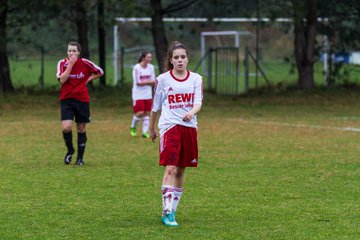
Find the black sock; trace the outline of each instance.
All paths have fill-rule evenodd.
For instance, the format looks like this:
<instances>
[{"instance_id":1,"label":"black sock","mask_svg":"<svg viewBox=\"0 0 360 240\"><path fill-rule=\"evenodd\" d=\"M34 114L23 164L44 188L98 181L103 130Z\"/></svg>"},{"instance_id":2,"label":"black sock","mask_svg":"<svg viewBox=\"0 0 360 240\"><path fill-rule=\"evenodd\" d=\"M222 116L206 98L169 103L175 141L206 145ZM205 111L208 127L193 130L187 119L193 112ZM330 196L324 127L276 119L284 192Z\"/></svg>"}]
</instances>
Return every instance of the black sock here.
<instances>
[{"instance_id":1,"label":"black sock","mask_svg":"<svg viewBox=\"0 0 360 240\"><path fill-rule=\"evenodd\" d=\"M83 159L83 157L85 150L87 138L86 136L86 132L82 133L79 133L78 131L78 154L77 159Z\"/></svg>"},{"instance_id":2,"label":"black sock","mask_svg":"<svg viewBox=\"0 0 360 240\"><path fill-rule=\"evenodd\" d=\"M72 139L72 133L71 131L67 133L65 132L63 132L63 137L65 142L66 148L67 146L68 153L72 154L73 152L74 154L74 149Z\"/></svg>"}]
</instances>

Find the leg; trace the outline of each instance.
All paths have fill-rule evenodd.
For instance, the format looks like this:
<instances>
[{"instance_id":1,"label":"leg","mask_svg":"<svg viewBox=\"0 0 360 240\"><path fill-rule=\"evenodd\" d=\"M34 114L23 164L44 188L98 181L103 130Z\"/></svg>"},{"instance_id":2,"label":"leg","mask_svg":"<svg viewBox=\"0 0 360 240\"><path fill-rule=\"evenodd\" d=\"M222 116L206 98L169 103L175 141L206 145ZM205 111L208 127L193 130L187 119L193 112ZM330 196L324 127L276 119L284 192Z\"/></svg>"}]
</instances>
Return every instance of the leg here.
<instances>
[{"instance_id":1,"label":"leg","mask_svg":"<svg viewBox=\"0 0 360 240\"><path fill-rule=\"evenodd\" d=\"M83 159L83 157L85 150L87 138L86 133L86 123L82 122L83 123L77 123L78 141L78 153L77 160L76 164L78 165L82 165L84 164Z\"/></svg>"},{"instance_id":2,"label":"leg","mask_svg":"<svg viewBox=\"0 0 360 240\"><path fill-rule=\"evenodd\" d=\"M152 99L148 99L144 100L144 112L142 121L143 123L143 129L142 127L143 137L146 138L150 138L148 131L149 127L150 111L151 113L152 103Z\"/></svg>"},{"instance_id":3,"label":"leg","mask_svg":"<svg viewBox=\"0 0 360 240\"><path fill-rule=\"evenodd\" d=\"M66 164L70 164L72 156L72 155L74 152L74 150L72 138L72 120L63 120L62 123L63 137L67 148L67 152L64 158L64 163Z\"/></svg>"},{"instance_id":4,"label":"leg","mask_svg":"<svg viewBox=\"0 0 360 240\"><path fill-rule=\"evenodd\" d=\"M184 179L185 169L184 167L177 167L175 172L174 185L175 187L182 188L183 186Z\"/></svg>"},{"instance_id":5,"label":"leg","mask_svg":"<svg viewBox=\"0 0 360 240\"><path fill-rule=\"evenodd\" d=\"M183 185L185 172L185 168L183 167L177 167L176 169L174 183L174 196L172 208L172 211L175 212L177 211L177 207L181 198L183 191Z\"/></svg>"},{"instance_id":6,"label":"leg","mask_svg":"<svg viewBox=\"0 0 360 240\"><path fill-rule=\"evenodd\" d=\"M130 132L131 136L135 137L136 135L136 126L138 122L139 122L141 117L143 116L144 112L142 111L138 111L136 112L135 112L133 117L130 129Z\"/></svg>"},{"instance_id":7,"label":"leg","mask_svg":"<svg viewBox=\"0 0 360 240\"><path fill-rule=\"evenodd\" d=\"M174 187L175 174L176 166L168 165L165 168L165 170L163 179L162 192L162 202L163 206L162 221L166 226L178 226L178 224L175 220L175 218L172 211L173 201L175 196L174 193Z\"/></svg>"},{"instance_id":8,"label":"leg","mask_svg":"<svg viewBox=\"0 0 360 240\"><path fill-rule=\"evenodd\" d=\"M163 215L165 215L172 212L172 208L174 193L174 187L175 174L176 166L168 165L165 168L165 170L162 183L162 193L163 211Z\"/></svg>"},{"instance_id":9,"label":"leg","mask_svg":"<svg viewBox=\"0 0 360 240\"><path fill-rule=\"evenodd\" d=\"M143 115L142 122L143 125L142 128L143 137L148 138L149 138L148 130L149 128L149 120L150 112L146 111L145 111Z\"/></svg>"},{"instance_id":10,"label":"leg","mask_svg":"<svg viewBox=\"0 0 360 240\"><path fill-rule=\"evenodd\" d=\"M63 120L62 123L62 129L64 133L68 133L72 131L72 120Z\"/></svg>"},{"instance_id":11,"label":"leg","mask_svg":"<svg viewBox=\"0 0 360 240\"><path fill-rule=\"evenodd\" d=\"M176 167L177 166L168 165L165 168L164 177L163 175L163 180L162 184L165 185L174 186L175 177Z\"/></svg>"}]
</instances>

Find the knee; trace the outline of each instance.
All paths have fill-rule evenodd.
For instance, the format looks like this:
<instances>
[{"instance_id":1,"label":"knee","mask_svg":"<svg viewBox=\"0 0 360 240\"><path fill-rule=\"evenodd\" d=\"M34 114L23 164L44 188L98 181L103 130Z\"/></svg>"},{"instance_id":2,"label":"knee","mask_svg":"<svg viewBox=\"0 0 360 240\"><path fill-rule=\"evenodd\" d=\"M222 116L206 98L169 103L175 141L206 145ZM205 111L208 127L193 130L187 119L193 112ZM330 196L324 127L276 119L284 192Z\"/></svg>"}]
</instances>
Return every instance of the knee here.
<instances>
[{"instance_id":1,"label":"knee","mask_svg":"<svg viewBox=\"0 0 360 240\"><path fill-rule=\"evenodd\" d=\"M184 170L182 169L177 168L175 171L175 177L178 178L182 178L184 174Z\"/></svg>"},{"instance_id":2,"label":"knee","mask_svg":"<svg viewBox=\"0 0 360 240\"><path fill-rule=\"evenodd\" d=\"M86 130L85 124L78 124L77 127L77 132L80 133L84 133Z\"/></svg>"},{"instance_id":3,"label":"knee","mask_svg":"<svg viewBox=\"0 0 360 240\"><path fill-rule=\"evenodd\" d=\"M62 129L64 133L68 133L72 131L72 126L70 125L64 125L63 124Z\"/></svg>"},{"instance_id":4,"label":"knee","mask_svg":"<svg viewBox=\"0 0 360 240\"><path fill-rule=\"evenodd\" d=\"M141 112L137 112L136 115L136 116L140 118L144 116L144 111L139 111Z\"/></svg>"},{"instance_id":5,"label":"knee","mask_svg":"<svg viewBox=\"0 0 360 240\"><path fill-rule=\"evenodd\" d=\"M176 172L176 167L174 166L167 166L165 172L166 175L169 176L174 176Z\"/></svg>"}]
</instances>

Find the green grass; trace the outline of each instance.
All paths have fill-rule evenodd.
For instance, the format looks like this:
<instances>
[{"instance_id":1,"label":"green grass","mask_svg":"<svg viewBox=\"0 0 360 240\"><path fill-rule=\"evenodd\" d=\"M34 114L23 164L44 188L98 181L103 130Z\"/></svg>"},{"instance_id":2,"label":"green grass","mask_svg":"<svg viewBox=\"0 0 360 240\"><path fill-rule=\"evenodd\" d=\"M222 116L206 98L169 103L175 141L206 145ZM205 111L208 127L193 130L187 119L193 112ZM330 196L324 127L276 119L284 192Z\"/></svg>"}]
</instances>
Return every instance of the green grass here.
<instances>
[{"instance_id":1,"label":"green grass","mask_svg":"<svg viewBox=\"0 0 360 240\"><path fill-rule=\"evenodd\" d=\"M178 209L178 220L181 226L175 229L166 228L160 224L161 202L160 190L163 168L158 166L158 145L141 138L131 138L128 130L132 114L129 90L106 89L106 91L93 93L91 107L93 122L88 127L88 143L85 155L86 164L83 168L63 165L62 159L65 152L60 126L57 94L38 93L34 95L20 94L0 96L0 210L0 239L330 239L357 239L360 235L360 197L359 132L340 131L334 127L349 127L360 128L360 95L357 91L335 90L319 91L304 93L296 92L243 97L236 100L206 94L204 107L199 116L199 145L200 163L198 169L188 169L186 173L185 191ZM315 125L331 128L311 128ZM285 124L304 124L294 126Z\"/></svg>"},{"instance_id":2,"label":"green grass","mask_svg":"<svg viewBox=\"0 0 360 240\"><path fill-rule=\"evenodd\" d=\"M11 75L13 83L16 88L27 87L39 87L40 69L40 59L26 60L14 60L10 61L11 71ZM269 81L273 85L292 86L297 85L297 74L291 72L291 66L282 60L276 59L278 60L267 60L262 62L261 64ZM49 89L59 89L59 84L55 76L57 63L57 61L64 56L45 56L44 77L45 87ZM343 68L349 72L349 79L337 83L348 83L349 82L360 83L360 68L357 66L349 66L347 65ZM114 75L113 60L109 57L106 62L106 70L107 84L112 86L114 82ZM324 86L323 71L323 67L321 63L316 63L315 66L314 77L317 86ZM126 65L124 76L124 84L132 83L132 70L129 65L136 62L130 62L129 59L125 59ZM240 64L238 90L240 93L244 91L244 70L243 63L242 60ZM255 64L250 64L250 72L252 75L249 80L249 87L252 89L256 88L255 71ZM195 56L190 61L189 69L193 70L200 60ZM258 86L262 86L266 85L265 80L260 76L258 80ZM227 85L224 81L218 83L219 89L225 89ZM234 87L235 85L234 79L230 78L228 86ZM205 88L207 88L209 79L205 74L204 76L205 83ZM96 87L99 83L98 80L93 81ZM215 64L213 67L214 76L212 82L215 78ZM197 71L201 74L201 66ZM225 77L219 73L219 78ZM232 89L228 89L227 92L232 92ZM96 58L93 62L97 63ZM215 86L214 81L211 85ZM233 72L234 68L230 71ZM225 66L221 67L225 69Z\"/></svg>"}]
</instances>

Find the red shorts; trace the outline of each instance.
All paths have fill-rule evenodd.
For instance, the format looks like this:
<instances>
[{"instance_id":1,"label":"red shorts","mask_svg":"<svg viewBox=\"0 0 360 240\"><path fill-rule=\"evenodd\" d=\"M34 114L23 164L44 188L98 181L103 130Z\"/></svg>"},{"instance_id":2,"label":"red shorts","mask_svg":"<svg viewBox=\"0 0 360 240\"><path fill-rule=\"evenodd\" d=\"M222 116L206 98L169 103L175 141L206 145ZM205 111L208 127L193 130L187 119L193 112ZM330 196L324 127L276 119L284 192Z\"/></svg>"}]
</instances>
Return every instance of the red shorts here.
<instances>
[{"instance_id":1,"label":"red shorts","mask_svg":"<svg viewBox=\"0 0 360 240\"><path fill-rule=\"evenodd\" d=\"M145 100L141 99L143 100L137 100L133 102L133 109L134 113L144 111L150 112L151 111L152 103L152 99L143 99Z\"/></svg>"},{"instance_id":2,"label":"red shorts","mask_svg":"<svg viewBox=\"0 0 360 240\"><path fill-rule=\"evenodd\" d=\"M197 129L195 128L187 127L179 125L175 125L175 126L166 131L160 138L160 144L159 149L160 157L159 164L164 166L169 165L180 167L197 167L198 161L197 133Z\"/></svg>"}]
</instances>

